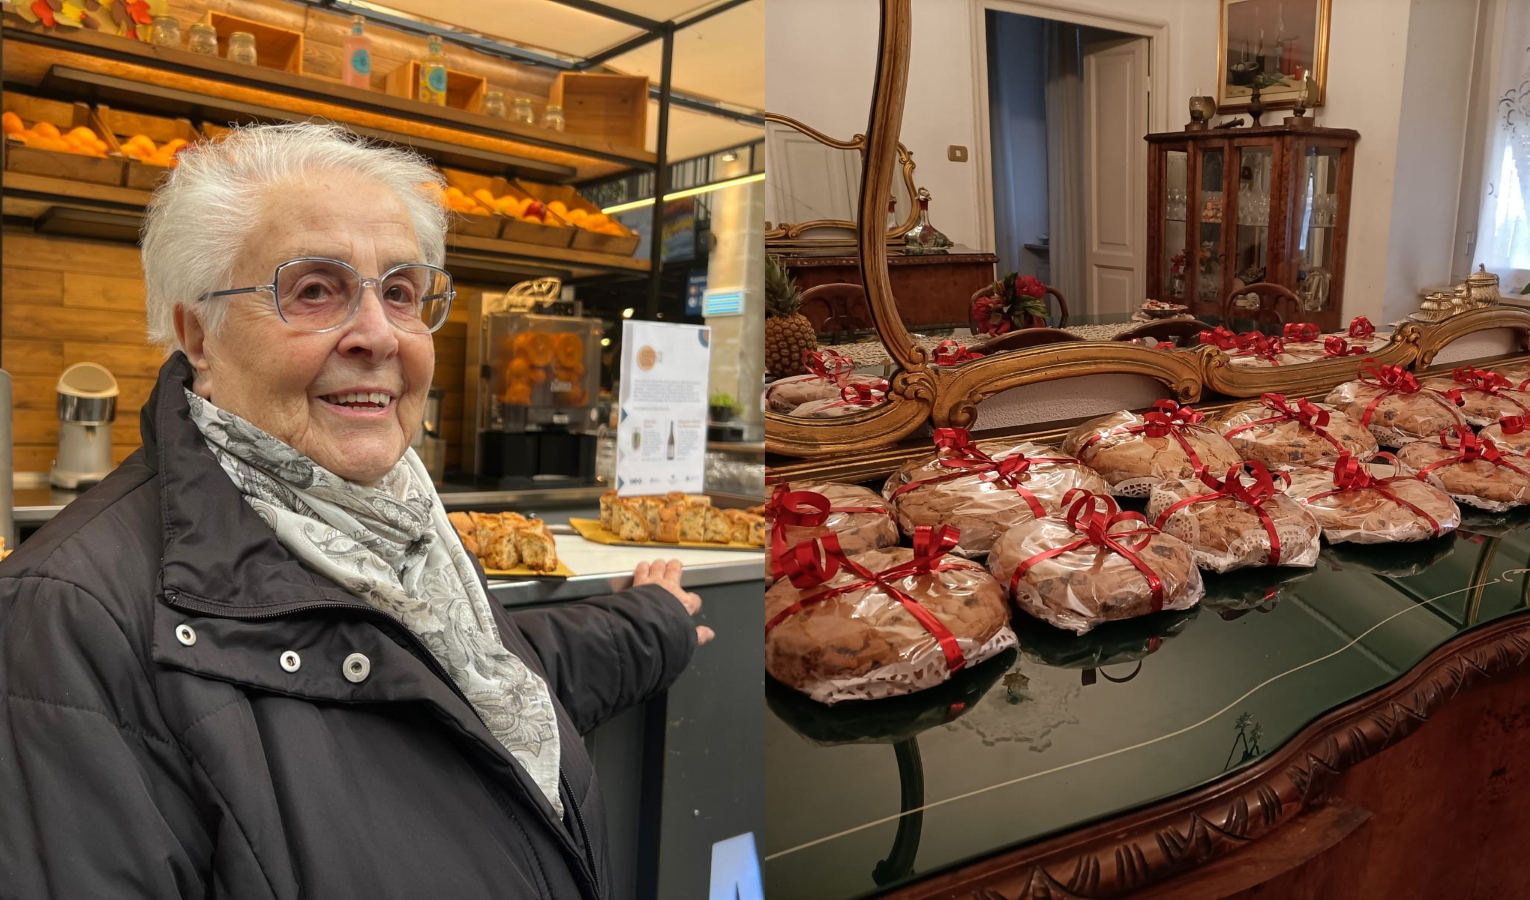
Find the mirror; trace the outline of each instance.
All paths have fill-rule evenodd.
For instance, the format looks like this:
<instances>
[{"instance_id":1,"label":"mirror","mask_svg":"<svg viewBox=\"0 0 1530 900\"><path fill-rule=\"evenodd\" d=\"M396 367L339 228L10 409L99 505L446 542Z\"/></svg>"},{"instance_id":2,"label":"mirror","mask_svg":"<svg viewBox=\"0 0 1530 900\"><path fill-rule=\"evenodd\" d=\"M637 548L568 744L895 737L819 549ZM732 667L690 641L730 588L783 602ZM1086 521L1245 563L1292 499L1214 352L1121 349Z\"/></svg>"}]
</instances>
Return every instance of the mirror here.
<instances>
[{"instance_id":1,"label":"mirror","mask_svg":"<svg viewBox=\"0 0 1530 900\"><path fill-rule=\"evenodd\" d=\"M766 142L770 174L766 199L767 241L773 250L798 249L811 251L821 244L839 245L841 250L854 242L865 141L863 134L847 140L835 139L785 115L766 113ZM887 214L888 240L900 240L917 221L916 192L912 154L899 143L891 186L893 211Z\"/></svg>"}]
</instances>

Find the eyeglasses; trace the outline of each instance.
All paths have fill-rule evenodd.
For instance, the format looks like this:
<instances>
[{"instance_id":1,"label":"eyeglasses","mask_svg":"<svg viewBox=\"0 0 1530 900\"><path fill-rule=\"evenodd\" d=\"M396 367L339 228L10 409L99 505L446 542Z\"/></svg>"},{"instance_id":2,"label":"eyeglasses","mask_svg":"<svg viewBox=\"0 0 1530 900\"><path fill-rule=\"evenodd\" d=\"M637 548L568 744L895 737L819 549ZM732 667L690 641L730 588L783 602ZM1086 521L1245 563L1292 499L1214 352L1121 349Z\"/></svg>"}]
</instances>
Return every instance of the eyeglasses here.
<instances>
[{"instance_id":1,"label":"eyeglasses","mask_svg":"<svg viewBox=\"0 0 1530 900\"><path fill-rule=\"evenodd\" d=\"M199 299L258 292L271 293L280 316L289 326L306 333L323 333L342 327L357 314L365 288L374 287L393 326L409 333L433 333L445 323L455 293L451 275L440 267L416 262L395 266L376 279L365 279L347 263L327 258L299 258L277 265L271 284L210 292Z\"/></svg>"}]
</instances>

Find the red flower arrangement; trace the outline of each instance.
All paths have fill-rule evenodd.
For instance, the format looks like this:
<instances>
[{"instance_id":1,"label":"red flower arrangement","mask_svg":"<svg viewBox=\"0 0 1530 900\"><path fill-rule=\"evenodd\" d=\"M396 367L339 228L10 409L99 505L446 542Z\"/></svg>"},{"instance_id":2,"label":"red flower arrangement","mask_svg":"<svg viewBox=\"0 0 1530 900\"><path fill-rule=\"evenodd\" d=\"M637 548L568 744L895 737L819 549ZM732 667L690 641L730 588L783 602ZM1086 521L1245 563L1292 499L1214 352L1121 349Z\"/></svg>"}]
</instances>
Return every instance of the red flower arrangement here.
<instances>
[{"instance_id":1,"label":"red flower arrangement","mask_svg":"<svg viewBox=\"0 0 1530 900\"><path fill-rule=\"evenodd\" d=\"M1036 278L1011 272L1001 281L993 283L989 293L973 301L971 314L974 326L981 334L1000 335L1022 328L1043 325L1047 312L1043 298L1046 292L1045 286Z\"/></svg>"},{"instance_id":2,"label":"red flower arrangement","mask_svg":"<svg viewBox=\"0 0 1530 900\"><path fill-rule=\"evenodd\" d=\"M1185 266L1186 260L1184 251L1179 251L1171 260L1171 274L1178 275L1182 273Z\"/></svg>"}]
</instances>

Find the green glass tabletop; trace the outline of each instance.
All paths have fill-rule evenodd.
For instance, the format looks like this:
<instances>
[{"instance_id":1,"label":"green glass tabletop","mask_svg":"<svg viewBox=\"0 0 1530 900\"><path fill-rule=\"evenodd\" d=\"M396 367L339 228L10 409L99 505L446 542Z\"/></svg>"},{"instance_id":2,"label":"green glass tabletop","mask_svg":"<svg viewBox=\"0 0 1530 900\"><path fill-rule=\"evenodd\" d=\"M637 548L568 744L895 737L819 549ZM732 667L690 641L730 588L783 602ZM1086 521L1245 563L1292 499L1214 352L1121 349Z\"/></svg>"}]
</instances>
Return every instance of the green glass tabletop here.
<instances>
[{"instance_id":1,"label":"green glass tabletop","mask_svg":"<svg viewBox=\"0 0 1530 900\"><path fill-rule=\"evenodd\" d=\"M1079 638L1016 614L1020 648L965 673L940 689L893 700L822 707L773 682L768 689L766 822L760 840L767 897L851 900L1200 787L1273 751L1314 719L1403 675L1439 646L1476 625L1525 611L1530 590L1530 512L1503 516L1471 515L1462 531L1421 545L1326 546L1315 569L1281 569L1207 576L1208 597L1200 608L1105 626Z\"/></svg>"}]
</instances>

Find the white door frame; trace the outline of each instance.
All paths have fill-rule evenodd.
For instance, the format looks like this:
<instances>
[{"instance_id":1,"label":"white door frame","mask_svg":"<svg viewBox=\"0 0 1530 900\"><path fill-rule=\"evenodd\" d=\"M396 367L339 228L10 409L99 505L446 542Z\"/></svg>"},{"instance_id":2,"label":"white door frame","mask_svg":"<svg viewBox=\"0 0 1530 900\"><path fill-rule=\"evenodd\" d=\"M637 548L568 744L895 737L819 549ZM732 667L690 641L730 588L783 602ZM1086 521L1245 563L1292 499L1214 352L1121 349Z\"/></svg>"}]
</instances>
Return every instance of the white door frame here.
<instances>
[{"instance_id":1,"label":"white door frame","mask_svg":"<svg viewBox=\"0 0 1530 900\"><path fill-rule=\"evenodd\" d=\"M1068 0L969 0L973 91L977 132L972 153L977 184L979 244L981 248L994 248L994 219L986 28L985 10L1013 13L1146 37L1149 42L1149 91L1148 126L1151 133L1167 130L1168 114L1168 61L1170 57L1170 25L1166 20L1135 16L1079 5Z\"/></svg>"}]
</instances>

